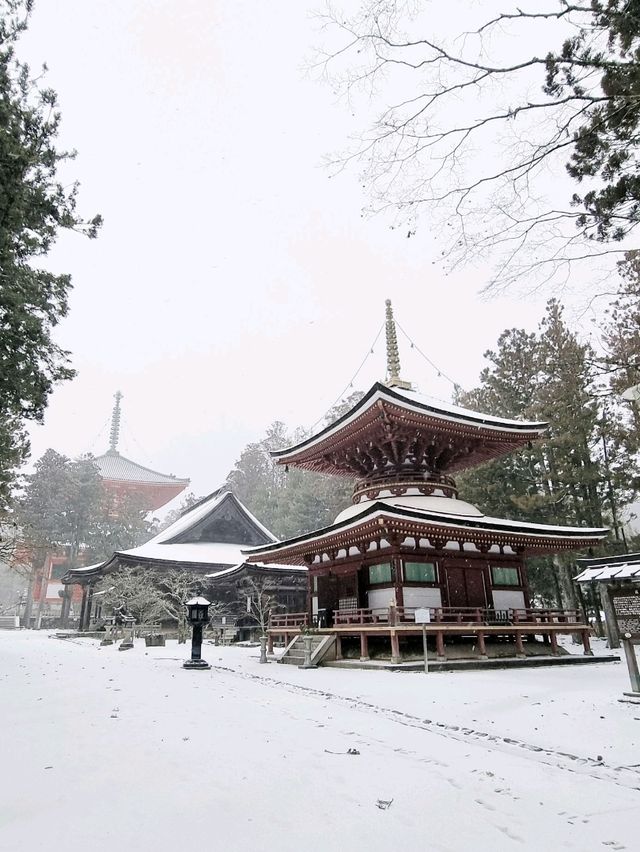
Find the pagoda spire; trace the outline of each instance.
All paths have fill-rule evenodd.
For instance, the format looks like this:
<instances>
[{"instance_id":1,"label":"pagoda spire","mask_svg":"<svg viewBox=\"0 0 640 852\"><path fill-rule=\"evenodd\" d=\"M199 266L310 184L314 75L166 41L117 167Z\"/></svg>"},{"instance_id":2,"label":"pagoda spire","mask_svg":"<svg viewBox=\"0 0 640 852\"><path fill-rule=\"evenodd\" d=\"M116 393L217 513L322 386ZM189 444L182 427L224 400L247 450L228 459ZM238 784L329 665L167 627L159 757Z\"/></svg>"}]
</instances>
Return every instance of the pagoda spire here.
<instances>
[{"instance_id":1,"label":"pagoda spire","mask_svg":"<svg viewBox=\"0 0 640 852\"><path fill-rule=\"evenodd\" d=\"M122 393L118 390L114 396L115 400L111 421L110 438L110 447L109 452L114 453L118 453L117 448L119 437L120 429L121 409L120 402L123 397Z\"/></svg>"},{"instance_id":2,"label":"pagoda spire","mask_svg":"<svg viewBox=\"0 0 640 852\"><path fill-rule=\"evenodd\" d=\"M387 376L386 385L389 387L397 387L403 389L411 389L411 383L400 379L400 362L395 321L393 315L391 299L385 300L386 310L385 328L386 338L387 370Z\"/></svg>"}]
</instances>

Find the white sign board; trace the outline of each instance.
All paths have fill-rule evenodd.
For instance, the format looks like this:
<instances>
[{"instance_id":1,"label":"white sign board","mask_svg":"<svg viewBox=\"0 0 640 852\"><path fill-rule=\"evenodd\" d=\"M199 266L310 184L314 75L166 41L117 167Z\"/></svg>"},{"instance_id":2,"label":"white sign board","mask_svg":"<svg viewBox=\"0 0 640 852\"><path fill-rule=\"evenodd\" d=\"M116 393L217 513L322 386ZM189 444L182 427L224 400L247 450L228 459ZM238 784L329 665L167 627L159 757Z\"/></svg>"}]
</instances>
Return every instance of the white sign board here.
<instances>
[{"instance_id":1,"label":"white sign board","mask_svg":"<svg viewBox=\"0 0 640 852\"><path fill-rule=\"evenodd\" d=\"M430 609L426 608L419 608L415 610L415 624L427 624L431 622L430 613Z\"/></svg>"}]
</instances>

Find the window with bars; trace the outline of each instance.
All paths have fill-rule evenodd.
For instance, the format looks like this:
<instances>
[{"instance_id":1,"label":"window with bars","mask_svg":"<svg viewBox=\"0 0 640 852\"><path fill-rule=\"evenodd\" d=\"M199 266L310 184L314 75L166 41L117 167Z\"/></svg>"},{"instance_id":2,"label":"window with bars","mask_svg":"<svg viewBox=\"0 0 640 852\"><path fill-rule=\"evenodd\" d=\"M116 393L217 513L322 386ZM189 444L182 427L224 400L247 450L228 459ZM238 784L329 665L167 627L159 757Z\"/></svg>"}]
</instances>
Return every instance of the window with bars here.
<instances>
[{"instance_id":1,"label":"window with bars","mask_svg":"<svg viewBox=\"0 0 640 852\"><path fill-rule=\"evenodd\" d=\"M388 583L392 583L392 571L390 563L380 563L380 564L369 565L369 581L370 585Z\"/></svg>"},{"instance_id":2,"label":"window with bars","mask_svg":"<svg viewBox=\"0 0 640 852\"><path fill-rule=\"evenodd\" d=\"M434 563L404 562L404 580L407 582L415 582L436 583L436 567Z\"/></svg>"},{"instance_id":3,"label":"window with bars","mask_svg":"<svg viewBox=\"0 0 640 852\"><path fill-rule=\"evenodd\" d=\"M492 566L491 569L492 581L493 585L498 585L520 586L520 581L519 572L517 568L513 567L508 567Z\"/></svg>"}]
</instances>

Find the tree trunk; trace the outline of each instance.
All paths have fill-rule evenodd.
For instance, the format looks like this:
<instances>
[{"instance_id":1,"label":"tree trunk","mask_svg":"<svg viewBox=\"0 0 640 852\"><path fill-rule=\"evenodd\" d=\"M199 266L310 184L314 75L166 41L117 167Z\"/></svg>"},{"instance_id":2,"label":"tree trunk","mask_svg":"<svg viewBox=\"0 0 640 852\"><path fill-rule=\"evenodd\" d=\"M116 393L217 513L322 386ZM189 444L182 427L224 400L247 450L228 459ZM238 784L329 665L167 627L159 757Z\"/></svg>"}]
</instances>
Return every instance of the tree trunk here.
<instances>
[{"instance_id":1,"label":"tree trunk","mask_svg":"<svg viewBox=\"0 0 640 852\"><path fill-rule=\"evenodd\" d=\"M558 573L562 590L563 596L564 607L570 609L579 611L581 608L571 574L570 569L562 564L560 558L555 554L553 558L553 563ZM573 633L572 638L575 645L581 643L581 637L580 633Z\"/></svg>"},{"instance_id":2,"label":"tree trunk","mask_svg":"<svg viewBox=\"0 0 640 852\"><path fill-rule=\"evenodd\" d=\"M25 608L23 616L23 626L29 629L33 607L33 596L36 577L35 569L32 568L31 572L28 578L27 594L25 604Z\"/></svg>"},{"instance_id":3,"label":"tree trunk","mask_svg":"<svg viewBox=\"0 0 640 852\"><path fill-rule=\"evenodd\" d=\"M41 626L41 622L44 610L46 599L46 593L48 585L48 580L46 579L44 570L44 568L40 574L40 594L35 623L34 625L35 629L39 630Z\"/></svg>"}]
</instances>

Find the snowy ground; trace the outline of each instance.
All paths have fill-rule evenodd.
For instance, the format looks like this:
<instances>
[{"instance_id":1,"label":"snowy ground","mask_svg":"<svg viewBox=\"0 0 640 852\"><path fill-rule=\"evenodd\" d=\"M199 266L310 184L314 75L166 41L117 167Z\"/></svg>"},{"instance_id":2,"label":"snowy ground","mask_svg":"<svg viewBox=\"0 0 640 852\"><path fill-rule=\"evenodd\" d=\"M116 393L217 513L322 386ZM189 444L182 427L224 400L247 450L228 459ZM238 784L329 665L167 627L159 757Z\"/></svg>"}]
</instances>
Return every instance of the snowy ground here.
<instances>
[{"instance_id":1,"label":"snowy ground","mask_svg":"<svg viewBox=\"0 0 640 852\"><path fill-rule=\"evenodd\" d=\"M322 669L305 671L289 666L259 665L257 648L203 648L213 669L199 673L179 667L188 650L172 642L165 647L121 652L88 639L60 641L45 633L0 631L0 729L2 733L0 852L31 850L54 852L116 848L125 852L174 852L179 849L297 852L321 850L467 850L640 850L640 706L617 701L628 685L625 666L618 663L569 668L429 674Z\"/></svg>"}]
</instances>

